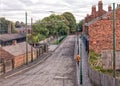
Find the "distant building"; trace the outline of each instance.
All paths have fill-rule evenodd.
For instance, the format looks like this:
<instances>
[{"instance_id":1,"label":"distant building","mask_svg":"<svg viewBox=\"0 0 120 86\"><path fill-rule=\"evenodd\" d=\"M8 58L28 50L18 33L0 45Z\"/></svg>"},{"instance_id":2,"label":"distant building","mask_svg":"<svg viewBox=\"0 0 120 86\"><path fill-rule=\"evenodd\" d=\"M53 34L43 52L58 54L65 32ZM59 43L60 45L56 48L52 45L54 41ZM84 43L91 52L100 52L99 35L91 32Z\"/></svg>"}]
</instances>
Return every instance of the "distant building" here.
<instances>
[{"instance_id":1,"label":"distant building","mask_svg":"<svg viewBox=\"0 0 120 86\"><path fill-rule=\"evenodd\" d=\"M27 31L25 26L19 27L15 29L18 33L24 34L27 33L31 33L32 31L31 25L28 25L27 27Z\"/></svg>"},{"instance_id":2,"label":"distant building","mask_svg":"<svg viewBox=\"0 0 120 86\"><path fill-rule=\"evenodd\" d=\"M113 38L113 23L112 18L113 20L113 13L112 8L109 4L108 9L108 11L103 10L103 5L102 1L99 1L98 4L98 11L96 11L96 7L94 6L92 6L92 10L91 15L87 15L87 16L84 21L83 29L84 35L85 33L88 37L89 43L89 48L93 50L98 53L99 53L103 50L112 50ZM120 5L117 5L116 12L116 18L119 20L116 20L116 28L117 26L116 33L116 45L117 50L120 50L120 19L119 21L120 17Z\"/></svg>"}]
</instances>

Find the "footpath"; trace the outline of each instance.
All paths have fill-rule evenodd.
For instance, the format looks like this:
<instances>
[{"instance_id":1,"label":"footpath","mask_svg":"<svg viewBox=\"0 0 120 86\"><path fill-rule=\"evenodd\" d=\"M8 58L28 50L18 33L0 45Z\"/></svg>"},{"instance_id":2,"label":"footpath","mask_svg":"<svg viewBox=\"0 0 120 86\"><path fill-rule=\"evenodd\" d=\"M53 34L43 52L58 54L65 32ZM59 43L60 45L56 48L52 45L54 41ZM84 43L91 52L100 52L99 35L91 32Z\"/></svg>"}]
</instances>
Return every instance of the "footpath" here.
<instances>
[{"instance_id":1,"label":"footpath","mask_svg":"<svg viewBox=\"0 0 120 86\"><path fill-rule=\"evenodd\" d=\"M93 86L91 82L90 81L89 77L88 76L88 55L85 49L85 47L83 42L80 38L80 43L82 43L82 60L81 58L82 62L82 84L80 84L80 73L81 69L80 71L80 65L79 67L76 63L77 75L77 86Z\"/></svg>"}]
</instances>

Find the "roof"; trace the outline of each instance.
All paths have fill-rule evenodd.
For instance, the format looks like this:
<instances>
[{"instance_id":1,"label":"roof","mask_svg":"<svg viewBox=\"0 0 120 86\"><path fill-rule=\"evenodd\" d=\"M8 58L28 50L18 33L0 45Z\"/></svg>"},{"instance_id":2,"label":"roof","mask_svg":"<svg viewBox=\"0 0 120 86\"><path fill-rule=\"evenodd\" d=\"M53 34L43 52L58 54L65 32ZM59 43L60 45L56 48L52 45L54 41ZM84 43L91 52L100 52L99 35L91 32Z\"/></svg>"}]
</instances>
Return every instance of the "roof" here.
<instances>
[{"instance_id":1,"label":"roof","mask_svg":"<svg viewBox=\"0 0 120 86\"><path fill-rule=\"evenodd\" d=\"M101 18L103 18L107 16L113 12L111 11L106 13L100 17L98 17L87 23L85 23L85 26L89 26L89 25L93 24L99 20L101 20Z\"/></svg>"},{"instance_id":2,"label":"roof","mask_svg":"<svg viewBox=\"0 0 120 86\"><path fill-rule=\"evenodd\" d=\"M12 45L3 47L2 48L9 53L14 56L17 56L22 55L26 53L26 42L21 42L23 43L17 43L16 45ZM31 47L28 43L28 52L31 52Z\"/></svg>"},{"instance_id":3,"label":"roof","mask_svg":"<svg viewBox=\"0 0 120 86\"><path fill-rule=\"evenodd\" d=\"M1 35L0 36L0 40L3 41L8 41L18 39L26 37L26 35L24 34L3 34Z\"/></svg>"},{"instance_id":4,"label":"roof","mask_svg":"<svg viewBox=\"0 0 120 86\"><path fill-rule=\"evenodd\" d=\"M112 11L110 11L106 13L100 17L98 17L94 19L87 23L85 23L85 26L90 26L90 25L95 23L99 20L101 20L101 18L104 18L108 16L113 13L113 9ZM120 10L120 6L118 6L115 10Z\"/></svg>"},{"instance_id":5,"label":"roof","mask_svg":"<svg viewBox=\"0 0 120 86\"><path fill-rule=\"evenodd\" d=\"M0 59L5 58L7 60L14 58L13 57L13 55L12 55L4 50L4 48L3 50L1 46L0 48Z\"/></svg>"}]
</instances>

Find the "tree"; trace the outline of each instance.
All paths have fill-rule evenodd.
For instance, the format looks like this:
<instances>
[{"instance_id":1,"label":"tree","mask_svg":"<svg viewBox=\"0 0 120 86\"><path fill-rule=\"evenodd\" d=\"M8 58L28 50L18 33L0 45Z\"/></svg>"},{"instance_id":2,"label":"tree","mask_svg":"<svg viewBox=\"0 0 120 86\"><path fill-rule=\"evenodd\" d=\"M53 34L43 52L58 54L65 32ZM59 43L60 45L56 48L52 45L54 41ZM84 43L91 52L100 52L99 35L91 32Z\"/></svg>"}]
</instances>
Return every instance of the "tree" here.
<instances>
[{"instance_id":1,"label":"tree","mask_svg":"<svg viewBox=\"0 0 120 86\"><path fill-rule=\"evenodd\" d=\"M64 16L52 14L53 15L48 16L50 17L45 17L42 21L46 27L49 31L49 35L57 36L55 35L58 33L60 34L64 31L62 30L66 31L68 30L64 30L68 27L67 24L68 23L67 20L65 20Z\"/></svg>"},{"instance_id":2,"label":"tree","mask_svg":"<svg viewBox=\"0 0 120 86\"><path fill-rule=\"evenodd\" d=\"M70 29L70 33L74 33L76 30L76 22L75 18L72 13L68 12L66 12L61 15L64 16L69 23L68 25Z\"/></svg>"},{"instance_id":3,"label":"tree","mask_svg":"<svg viewBox=\"0 0 120 86\"><path fill-rule=\"evenodd\" d=\"M15 26L14 28L14 23L11 21L7 20L3 17L1 18L0 19L1 24L0 33L4 34L8 32L8 24L11 23L11 31L12 33L16 33Z\"/></svg>"},{"instance_id":4,"label":"tree","mask_svg":"<svg viewBox=\"0 0 120 86\"><path fill-rule=\"evenodd\" d=\"M25 27L25 24L22 22L16 21L15 23L15 27L18 28Z\"/></svg>"},{"instance_id":5,"label":"tree","mask_svg":"<svg viewBox=\"0 0 120 86\"><path fill-rule=\"evenodd\" d=\"M76 27L77 31L82 32L83 28L83 20L79 21L79 23L77 25L77 29Z\"/></svg>"}]
</instances>

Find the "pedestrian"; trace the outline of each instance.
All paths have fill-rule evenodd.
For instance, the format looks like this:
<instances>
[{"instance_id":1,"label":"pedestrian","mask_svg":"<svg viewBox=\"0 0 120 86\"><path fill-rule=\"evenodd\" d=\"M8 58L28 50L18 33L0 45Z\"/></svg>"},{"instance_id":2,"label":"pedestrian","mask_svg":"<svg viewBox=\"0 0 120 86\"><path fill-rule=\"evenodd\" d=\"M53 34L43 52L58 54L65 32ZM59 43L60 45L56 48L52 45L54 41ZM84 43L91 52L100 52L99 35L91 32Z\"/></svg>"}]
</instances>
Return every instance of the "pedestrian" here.
<instances>
[{"instance_id":1,"label":"pedestrian","mask_svg":"<svg viewBox=\"0 0 120 86\"><path fill-rule=\"evenodd\" d=\"M79 67L80 58L80 55L77 55L76 57L76 61Z\"/></svg>"}]
</instances>

